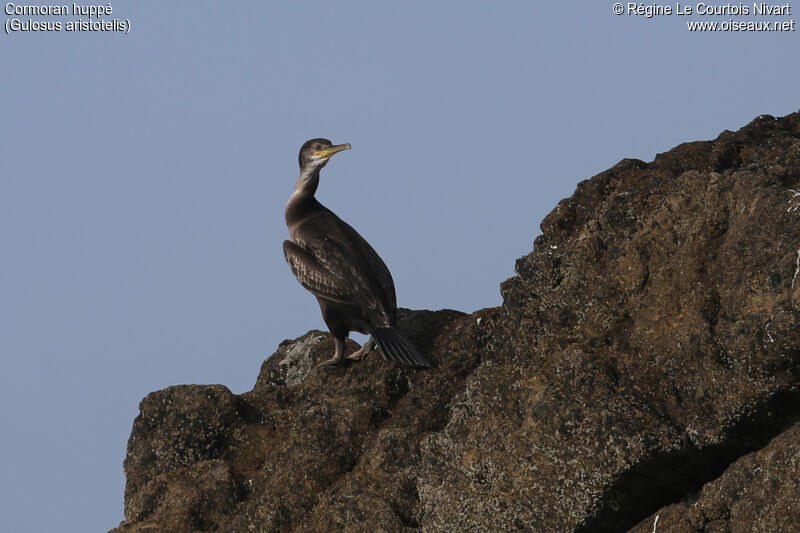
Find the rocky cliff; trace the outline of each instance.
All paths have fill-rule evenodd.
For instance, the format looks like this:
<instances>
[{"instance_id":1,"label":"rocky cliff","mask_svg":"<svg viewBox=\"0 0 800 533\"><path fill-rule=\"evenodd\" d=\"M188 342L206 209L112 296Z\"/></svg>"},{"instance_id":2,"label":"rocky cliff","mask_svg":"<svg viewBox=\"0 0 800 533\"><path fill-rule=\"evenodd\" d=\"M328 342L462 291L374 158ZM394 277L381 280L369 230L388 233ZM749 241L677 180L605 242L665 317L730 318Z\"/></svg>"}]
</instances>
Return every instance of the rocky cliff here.
<instances>
[{"instance_id":1,"label":"rocky cliff","mask_svg":"<svg viewBox=\"0 0 800 533\"><path fill-rule=\"evenodd\" d=\"M254 390L237 396L222 386L176 386L147 395L133 424L126 460L125 520L116 532L525 531L566 532L800 531L800 194L800 113L781 118L761 116L738 132L724 132L717 140L683 144L649 162L627 160L583 183L544 220L532 253L516 261L516 276L502 283L503 306L466 315L453 311L403 311L400 326L435 364L420 372L386 363L374 354L361 363L315 371L314 364L333 353L333 338L317 330L283 344L264 362Z\"/></svg>"}]
</instances>

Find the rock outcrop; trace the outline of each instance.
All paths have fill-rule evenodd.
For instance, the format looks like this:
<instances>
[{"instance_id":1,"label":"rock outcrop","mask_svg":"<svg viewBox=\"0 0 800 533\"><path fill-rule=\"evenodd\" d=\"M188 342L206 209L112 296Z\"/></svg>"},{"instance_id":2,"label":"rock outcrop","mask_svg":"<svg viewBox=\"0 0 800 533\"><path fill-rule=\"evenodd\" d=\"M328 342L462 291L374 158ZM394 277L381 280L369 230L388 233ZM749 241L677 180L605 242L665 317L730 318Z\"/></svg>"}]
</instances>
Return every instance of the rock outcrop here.
<instances>
[{"instance_id":1,"label":"rock outcrop","mask_svg":"<svg viewBox=\"0 0 800 533\"><path fill-rule=\"evenodd\" d=\"M627 160L583 183L544 220L532 253L516 261L517 275L502 284L503 306L466 315L453 311L402 311L400 326L435 364L421 372L386 363L376 356L342 367L314 370L314 364L333 353L333 339L317 330L284 344L264 362L254 390L235 396L222 386L176 386L147 395L134 422L126 460L125 520L115 532L421 531L432 532L499 531L597 532L612 531L800 531L800 194L800 113L781 118L761 116L738 132L724 132L716 140L683 144L649 162Z\"/></svg>"}]
</instances>

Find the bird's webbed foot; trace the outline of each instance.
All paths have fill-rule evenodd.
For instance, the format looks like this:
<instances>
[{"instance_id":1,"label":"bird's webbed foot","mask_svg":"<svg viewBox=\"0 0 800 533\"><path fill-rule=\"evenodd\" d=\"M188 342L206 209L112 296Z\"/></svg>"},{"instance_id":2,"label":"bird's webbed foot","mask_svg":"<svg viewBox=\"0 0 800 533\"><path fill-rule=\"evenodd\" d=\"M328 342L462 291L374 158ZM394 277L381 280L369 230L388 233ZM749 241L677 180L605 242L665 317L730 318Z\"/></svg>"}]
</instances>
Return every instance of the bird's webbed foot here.
<instances>
[{"instance_id":1,"label":"bird's webbed foot","mask_svg":"<svg viewBox=\"0 0 800 533\"><path fill-rule=\"evenodd\" d=\"M326 360L319 364L318 364L316 368L331 366L335 366L341 363L344 359L345 343L344 339L338 339L338 338L334 340L336 343L334 356L330 359Z\"/></svg>"},{"instance_id":2,"label":"bird's webbed foot","mask_svg":"<svg viewBox=\"0 0 800 533\"><path fill-rule=\"evenodd\" d=\"M371 336L367 342L363 346L346 357L348 359L357 361L361 360L375 348L375 339Z\"/></svg>"}]
</instances>

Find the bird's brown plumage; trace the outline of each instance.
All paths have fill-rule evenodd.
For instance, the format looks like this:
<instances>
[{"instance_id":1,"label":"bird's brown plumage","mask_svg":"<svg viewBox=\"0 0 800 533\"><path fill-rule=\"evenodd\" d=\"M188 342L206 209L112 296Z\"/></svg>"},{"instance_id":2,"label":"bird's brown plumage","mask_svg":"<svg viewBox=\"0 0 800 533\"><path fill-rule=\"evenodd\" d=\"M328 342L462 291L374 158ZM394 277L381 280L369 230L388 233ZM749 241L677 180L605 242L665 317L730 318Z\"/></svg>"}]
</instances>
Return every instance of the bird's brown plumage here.
<instances>
[{"instance_id":1,"label":"bird's brown plumage","mask_svg":"<svg viewBox=\"0 0 800 533\"><path fill-rule=\"evenodd\" d=\"M302 285L317 297L325 321L337 341L336 354L328 363L335 364L342 360L345 339L351 330L373 335L370 341L350 358L361 358L377 343L384 357L412 366L428 366L427 361L406 337L395 328L397 311L395 287L389 270L374 249L354 229L317 201L314 196L319 182L319 171L333 154L350 146L346 145L333 146L327 139L312 139L304 144L300 152L301 174L295 191L286 206L286 222L289 229L291 240L284 241L283 248L286 259L292 271Z\"/></svg>"}]
</instances>

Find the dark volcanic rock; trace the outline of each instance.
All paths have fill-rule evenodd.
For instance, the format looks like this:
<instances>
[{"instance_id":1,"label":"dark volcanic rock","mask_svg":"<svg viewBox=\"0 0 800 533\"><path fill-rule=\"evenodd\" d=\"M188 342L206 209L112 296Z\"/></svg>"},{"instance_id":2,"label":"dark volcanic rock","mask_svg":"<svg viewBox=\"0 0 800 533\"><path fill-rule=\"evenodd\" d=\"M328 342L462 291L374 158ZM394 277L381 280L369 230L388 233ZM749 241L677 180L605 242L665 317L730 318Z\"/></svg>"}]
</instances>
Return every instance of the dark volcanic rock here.
<instances>
[{"instance_id":1,"label":"dark volcanic rock","mask_svg":"<svg viewBox=\"0 0 800 533\"><path fill-rule=\"evenodd\" d=\"M578 531L651 531L657 514L659 531L793 531L797 528L798 454L800 413L800 210L792 189L800 189L800 114L777 119L763 115L738 132L724 132L717 140L684 144L648 163L629 159L583 183L545 219L532 253L517 261L517 276L503 283L504 306L465 315L454 312L404 311L401 326L434 362L433 368L415 372L376 358L338 368L312 371L314 364L333 353L333 339L318 331L284 344L265 362L253 391L237 396L220 386L175 387L148 395L134 424L126 461L126 519L118 531Z\"/></svg>"},{"instance_id":2,"label":"dark volcanic rock","mask_svg":"<svg viewBox=\"0 0 800 533\"><path fill-rule=\"evenodd\" d=\"M659 511L632 529L632 533L652 533L654 523L658 533L701 532L800 532L800 425L796 425L777 437L761 450L743 457L730 466L721 477L705 485L698 496L687 502L672 505Z\"/></svg>"}]
</instances>

